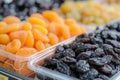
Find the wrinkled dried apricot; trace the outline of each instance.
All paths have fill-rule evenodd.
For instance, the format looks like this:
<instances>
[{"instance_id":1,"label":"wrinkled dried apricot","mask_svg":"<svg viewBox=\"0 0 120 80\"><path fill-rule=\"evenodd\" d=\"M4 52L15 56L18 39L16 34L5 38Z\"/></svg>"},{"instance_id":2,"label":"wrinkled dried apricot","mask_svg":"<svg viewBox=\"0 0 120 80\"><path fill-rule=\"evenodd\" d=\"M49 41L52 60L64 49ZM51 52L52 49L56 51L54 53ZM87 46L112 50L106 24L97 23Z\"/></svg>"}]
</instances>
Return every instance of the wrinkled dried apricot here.
<instances>
[{"instance_id":1,"label":"wrinkled dried apricot","mask_svg":"<svg viewBox=\"0 0 120 80\"><path fill-rule=\"evenodd\" d=\"M52 45L57 44L59 41L58 37L54 34L53 33L49 33L48 35L50 42L48 42Z\"/></svg>"},{"instance_id":2,"label":"wrinkled dried apricot","mask_svg":"<svg viewBox=\"0 0 120 80\"><path fill-rule=\"evenodd\" d=\"M20 19L14 16L8 16L6 17L2 20L8 24L19 23L21 22Z\"/></svg>"},{"instance_id":3,"label":"wrinkled dried apricot","mask_svg":"<svg viewBox=\"0 0 120 80\"><path fill-rule=\"evenodd\" d=\"M21 42L22 46L23 46L27 38L27 31L23 30L18 30L20 31L11 32L9 35L11 40L15 39L19 39Z\"/></svg>"},{"instance_id":4,"label":"wrinkled dried apricot","mask_svg":"<svg viewBox=\"0 0 120 80\"><path fill-rule=\"evenodd\" d=\"M15 53L20 49L21 45L21 41L18 39L14 39L14 40L7 44L7 46L5 48L6 51L13 53Z\"/></svg>"},{"instance_id":5,"label":"wrinkled dried apricot","mask_svg":"<svg viewBox=\"0 0 120 80\"><path fill-rule=\"evenodd\" d=\"M5 57L1 54L4 54L0 52L0 61L3 62L8 58L6 57ZM1 44L0 45L0 50L4 50L6 46Z\"/></svg>"},{"instance_id":6,"label":"wrinkled dried apricot","mask_svg":"<svg viewBox=\"0 0 120 80\"><path fill-rule=\"evenodd\" d=\"M36 52L38 51L34 48L24 47L22 48L20 48L16 53L17 56L29 56L35 53Z\"/></svg>"},{"instance_id":7,"label":"wrinkled dried apricot","mask_svg":"<svg viewBox=\"0 0 120 80\"><path fill-rule=\"evenodd\" d=\"M9 36L6 34L0 34L0 44L7 44L10 40Z\"/></svg>"},{"instance_id":8,"label":"wrinkled dried apricot","mask_svg":"<svg viewBox=\"0 0 120 80\"><path fill-rule=\"evenodd\" d=\"M35 43L35 48L40 51L41 50L45 49L45 46L43 42L39 40Z\"/></svg>"},{"instance_id":9,"label":"wrinkled dried apricot","mask_svg":"<svg viewBox=\"0 0 120 80\"><path fill-rule=\"evenodd\" d=\"M1 65L5 68L10 69L8 70L13 70L14 71L13 67L14 66L10 65L14 63L14 61L10 59L6 59L8 60L5 60L3 65Z\"/></svg>"},{"instance_id":10,"label":"wrinkled dried apricot","mask_svg":"<svg viewBox=\"0 0 120 80\"><path fill-rule=\"evenodd\" d=\"M21 62L15 61L14 64L14 68L16 72L22 75L27 76L31 74L32 73L34 72L32 71L28 68L28 62Z\"/></svg>"},{"instance_id":11,"label":"wrinkled dried apricot","mask_svg":"<svg viewBox=\"0 0 120 80\"><path fill-rule=\"evenodd\" d=\"M34 37L32 33L32 31L27 31L28 33L27 32L27 37L25 42L25 46L29 47L33 47L34 45Z\"/></svg>"},{"instance_id":12,"label":"wrinkled dried apricot","mask_svg":"<svg viewBox=\"0 0 120 80\"><path fill-rule=\"evenodd\" d=\"M2 20L0 23L0 27L4 27L8 25L4 22Z\"/></svg>"},{"instance_id":13,"label":"wrinkled dried apricot","mask_svg":"<svg viewBox=\"0 0 120 80\"><path fill-rule=\"evenodd\" d=\"M34 17L30 17L28 20L28 22L32 23L30 24L35 24L43 26L46 26L45 22L41 19Z\"/></svg>"},{"instance_id":14,"label":"wrinkled dried apricot","mask_svg":"<svg viewBox=\"0 0 120 80\"><path fill-rule=\"evenodd\" d=\"M44 11L42 14L44 17L45 18L49 21L52 22L53 21L61 23L63 22L63 19L60 17L59 17L57 13L52 11Z\"/></svg>"},{"instance_id":15,"label":"wrinkled dried apricot","mask_svg":"<svg viewBox=\"0 0 120 80\"><path fill-rule=\"evenodd\" d=\"M48 36L43 34L37 29L32 29L33 34L35 39L37 40L41 40L43 42L49 42L49 40Z\"/></svg>"},{"instance_id":16,"label":"wrinkled dried apricot","mask_svg":"<svg viewBox=\"0 0 120 80\"><path fill-rule=\"evenodd\" d=\"M39 25L33 25L33 28L35 28L39 30L41 32L46 35L48 34L48 30L46 28Z\"/></svg>"},{"instance_id":17,"label":"wrinkled dried apricot","mask_svg":"<svg viewBox=\"0 0 120 80\"><path fill-rule=\"evenodd\" d=\"M25 30L31 30L32 29L32 25L28 22L27 22L23 24L22 29Z\"/></svg>"}]
</instances>

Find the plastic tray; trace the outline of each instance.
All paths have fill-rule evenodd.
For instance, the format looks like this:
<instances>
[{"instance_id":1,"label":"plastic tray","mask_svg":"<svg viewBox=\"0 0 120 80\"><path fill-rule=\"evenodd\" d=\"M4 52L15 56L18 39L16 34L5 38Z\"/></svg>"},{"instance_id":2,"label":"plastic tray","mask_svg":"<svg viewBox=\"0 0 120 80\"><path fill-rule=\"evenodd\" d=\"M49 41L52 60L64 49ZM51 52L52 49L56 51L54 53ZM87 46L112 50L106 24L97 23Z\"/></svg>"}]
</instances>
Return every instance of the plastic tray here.
<instances>
[{"instance_id":1,"label":"plastic tray","mask_svg":"<svg viewBox=\"0 0 120 80\"><path fill-rule=\"evenodd\" d=\"M23 56L25 57L21 56L17 56L11 53L4 50L0 49L0 66L1 66L8 69L20 74L25 76L29 76L28 77L32 75L33 77L33 71L28 68L28 61L33 60L31 59L35 58L36 55L39 55L40 56L44 54L45 53L41 53L45 50L37 52L30 56ZM65 40L61 42L55 45L58 45L67 41L68 40ZM51 47L47 49L46 47L46 51L47 50L54 47L55 46L51 46Z\"/></svg>"},{"instance_id":2,"label":"plastic tray","mask_svg":"<svg viewBox=\"0 0 120 80\"><path fill-rule=\"evenodd\" d=\"M37 80L79 80L79 79L72 77L66 75L58 72L56 71L54 71L50 69L43 67L42 66L44 63L44 59L47 58L52 58L54 56L56 48L57 45L53 47L48 50L44 50L43 54L44 53L45 54L41 56L41 55L38 56L34 59L29 62L29 65L30 69L34 71L37 75L36 75L39 79ZM119 72L115 74L110 80L120 80L120 72ZM74 39L75 41L75 38L72 38L68 40L68 41L61 44L60 45L66 44L70 44Z\"/></svg>"}]
</instances>

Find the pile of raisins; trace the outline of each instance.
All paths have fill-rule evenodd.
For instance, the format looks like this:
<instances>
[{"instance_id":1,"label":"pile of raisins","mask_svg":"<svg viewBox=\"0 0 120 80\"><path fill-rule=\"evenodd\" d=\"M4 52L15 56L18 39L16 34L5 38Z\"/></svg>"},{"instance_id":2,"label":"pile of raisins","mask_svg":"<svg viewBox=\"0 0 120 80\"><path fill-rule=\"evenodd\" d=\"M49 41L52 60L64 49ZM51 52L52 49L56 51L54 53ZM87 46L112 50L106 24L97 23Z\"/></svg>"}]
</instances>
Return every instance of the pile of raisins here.
<instances>
[{"instance_id":1,"label":"pile of raisins","mask_svg":"<svg viewBox=\"0 0 120 80\"><path fill-rule=\"evenodd\" d=\"M77 37L72 43L68 45L64 45L62 46L60 45L57 47L55 56L51 59L47 58L48 59L45 59L44 67L46 67L53 70L58 71L61 73L66 74L66 75L75 77L81 80L109 80L110 78L111 77L119 71L120 71L120 22L116 22L111 24L106 25L104 29L101 29L97 28L95 32L87 34L83 34Z\"/></svg>"},{"instance_id":2,"label":"pile of raisins","mask_svg":"<svg viewBox=\"0 0 120 80\"><path fill-rule=\"evenodd\" d=\"M17 16L18 17L22 20L24 20L30 15L37 12L40 13L44 10L48 10L54 8L58 8L59 7L61 3L63 3L64 0L0 0L0 20L4 19L2 18L7 16L10 15Z\"/></svg>"}]
</instances>

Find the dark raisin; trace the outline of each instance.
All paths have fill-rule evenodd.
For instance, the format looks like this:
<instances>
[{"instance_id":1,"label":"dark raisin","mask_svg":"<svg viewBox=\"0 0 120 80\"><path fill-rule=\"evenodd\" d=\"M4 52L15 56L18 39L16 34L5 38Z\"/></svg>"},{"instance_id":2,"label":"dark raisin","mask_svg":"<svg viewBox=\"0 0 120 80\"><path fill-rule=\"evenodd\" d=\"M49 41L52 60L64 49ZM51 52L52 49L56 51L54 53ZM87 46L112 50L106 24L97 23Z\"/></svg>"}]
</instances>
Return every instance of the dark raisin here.
<instances>
[{"instance_id":1,"label":"dark raisin","mask_svg":"<svg viewBox=\"0 0 120 80\"><path fill-rule=\"evenodd\" d=\"M111 62L112 58L112 56L111 55L107 55L101 58L100 57L90 58L89 61L90 64L98 66L102 66L106 64Z\"/></svg>"},{"instance_id":2,"label":"dark raisin","mask_svg":"<svg viewBox=\"0 0 120 80\"><path fill-rule=\"evenodd\" d=\"M120 43L114 40L109 40L108 39L107 44L109 44L116 48L120 48Z\"/></svg>"},{"instance_id":3,"label":"dark raisin","mask_svg":"<svg viewBox=\"0 0 120 80\"><path fill-rule=\"evenodd\" d=\"M100 78L104 80L109 80L110 78L104 75L99 75L99 79Z\"/></svg>"},{"instance_id":4,"label":"dark raisin","mask_svg":"<svg viewBox=\"0 0 120 80\"><path fill-rule=\"evenodd\" d=\"M66 49L63 53L64 56L75 57L75 52L71 49Z\"/></svg>"},{"instance_id":5,"label":"dark raisin","mask_svg":"<svg viewBox=\"0 0 120 80\"><path fill-rule=\"evenodd\" d=\"M77 58L78 60L83 59L87 59L91 56L92 52L93 51L86 51L88 52L83 52L78 55Z\"/></svg>"},{"instance_id":6,"label":"dark raisin","mask_svg":"<svg viewBox=\"0 0 120 80\"><path fill-rule=\"evenodd\" d=\"M105 54L103 49L101 48L97 48L91 55L91 57L97 57L101 56Z\"/></svg>"},{"instance_id":7,"label":"dark raisin","mask_svg":"<svg viewBox=\"0 0 120 80\"><path fill-rule=\"evenodd\" d=\"M69 75L71 74L70 67L61 61L60 60L57 64L57 70L62 73Z\"/></svg>"},{"instance_id":8,"label":"dark raisin","mask_svg":"<svg viewBox=\"0 0 120 80\"><path fill-rule=\"evenodd\" d=\"M56 52L60 52L64 51L64 47L60 45L58 47L57 45Z\"/></svg>"},{"instance_id":9,"label":"dark raisin","mask_svg":"<svg viewBox=\"0 0 120 80\"><path fill-rule=\"evenodd\" d=\"M61 60L67 64L71 64L76 63L76 59L66 56L67 57L62 58Z\"/></svg>"},{"instance_id":10,"label":"dark raisin","mask_svg":"<svg viewBox=\"0 0 120 80\"><path fill-rule=\"evenodd\" d=\"M90 65L86 62L88 61L83 60L79 60L76 64L77 71L80 73L84 73L90 70Z\"/></svg>"},{"instance_id":11,"label":"dark raisin","mask_svg":"<svg viewBox=\"0 0 120 80\"><path fill-rule=\"evenodd\" d=\"M44 67L45 65L45 67L53 69L56 68L57 60L56 59L52 59L46 58L45 61Z\"/></svg>"},{"instance_id":12,"label":"dark raisin","mask_svg":"<svg viewBox=\"0 0 120 80\"><path fill-rule=\"evenodd\" d=\"M88 73L81 75L83 76L78 77L81 79L79 80L93 80L96 76L97 78L98 72L96 69L91 69L91 70L87 72Z\"/></svg>"},{"instance_id":13,"label":"dark raisin","mask_svg":"<svg viewBox=\"0 0 120 80\"><path fill-rule=\"evenodd\" d=\"M111 66L107 65L104 65L104 66L100 68L100 72L101 72L107 75L111 75L113 71Z\"/></svg>"}]
</instances>

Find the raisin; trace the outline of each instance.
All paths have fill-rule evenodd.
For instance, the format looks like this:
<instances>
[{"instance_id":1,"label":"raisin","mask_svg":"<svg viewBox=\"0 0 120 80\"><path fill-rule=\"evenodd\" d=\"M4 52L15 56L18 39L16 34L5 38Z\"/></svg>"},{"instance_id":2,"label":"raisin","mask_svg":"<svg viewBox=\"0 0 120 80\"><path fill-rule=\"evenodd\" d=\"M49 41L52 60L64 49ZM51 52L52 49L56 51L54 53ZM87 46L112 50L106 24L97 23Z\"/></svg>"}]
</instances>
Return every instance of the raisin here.
<instances>
[{"instance_id":1,"label":"raisin","mask_svg":"<svg viewBox=\"0 0 120 80\"><path fill-rule=\"evenodd\" d=\"M93 51L86 51L88 52L83 52L78 55L77 57L78 61L80 59L87 59L91 56L92 52Z\"/></svg>"},{"instance_id":2,"label":"raisin","mask_svg":"<svg viewBox=\"0 0 120 80\"><path fill-rule=\"evenodd\" d=\"M120 48L120 43L114 40L109 40L106 42L116 48Z\"/></svg>"},{"instance_id":3,"label":"raisin","mask_svg":"<svg viewBox=\"0 0 120 80\"><path fill-rule=\"evenodd\" d=\"M77 41L85 43L90 43L90 38L81 38Z\"/></svg>"},{"instance_id":4,"label":"raisin","mask_svg":"<svg viewBox=\"0 0 120 80\"><path fill-rule=\"evenodd\" d=\"M99 75L99 79L100 78L104 80L109 80L110 78L104 75Z\"/></svg>"},{"instance_id":5,"label":"raisin","mask_svg":"<svg viewBox=\"0 0 120 80\"><path fill-rule=\"evenodd\" d=\"M63 57L61 60L65 63L68 64L72 64L76 63L76 59L66 56L67 57Z\"/></svg>"},{"instance_id":6,"label":"raisin","mask_svg":"<svg viewBox=\"0 0 120 80\"><path fill-rule=\"evenodd\" d=\"M114 48L114 51L119 54L120 54L120 49L116 48Z\"/></svg>"},{"instance_id":7,"label":"raisin","mask_svg":"<svg viewBox=\"0 0 120 80\"><path fill-rule=\"evenodd\" d=\"M64 51L64 47L59 45L58 47L57 45L56 52L60 52Z\"/></svg>"},{"instance_id":8,"label":"raisin","mask_svg":"<svg viewBox=\"0 0 120 80\"><path fill-rule=\"evenodd\" d=\"M100 71L105 74L107 75L111 75L113 70L112 71L112 67L108 65L104 65L104 66L100 68Z\"/></svg>"},{"instance_id":9,"label":"raisin","mask_svg":"<svg viewBox=\"0 0 120 80\"><path fill-rule=\"evenodd\" d=\"M56 68L57 60L56 59L52 59L46 58L45 61L44 67L45 65L45 67L53 69Z\"/></svg>"},{"instance_id":10,"label":"raisin","mask_svg":"<svg viewBox=\"0 0 120 80\"><path fill-rule=\"evenodd\" d=\"M98 72L96 69L91 69L90 71L85 74L84 73L81 77L80 75L80 80L93 80L96 76L97 78Z\"/></svg>"},{"instance_id":11,"label":"raisin","mask_svg":"<svg viewBox=\"0 0 120 80\"><path fill-rule=\"evenodd\" d=\"M79 60L76 64L77 70L79 73L84 73L90 70L90 65L86 62L88 61L83 60Z\"/></svg>"},{"instance_id":12,"label":"raisin","mask_svg":"<svg viewBox=\"0 0 120 80\"><path fill-rule=\"evenodd\" d=\"M66 49L63 54L64 56L75 57L75 52L71 49Z\"/></svg>"},{"instance_id":13,"label":"raisin","mask_svg":"<svg viewBox=\"0 0 120 80\"><path fill-rule=\"evenodd\" d=\"M59 59L64 57L63 54L63 52L56 52L56 56L55 54L54 58Z\"/></svg>"},{"instance_id":14,"label":"raisin","mask_svg":"<svg viewBox=\"0 0 120 80\"><path fill-rule=\"evenodd\" d=\"M93 57L97 57L101 56L105 54L103 49L102 48L98 48L90 55Z\"/></svg>"},{"instance_id":15,"label":"raisin","mask_svg":"<svg viewBox=\"0 0 120 80\"><path fill-rule=\"evenodd\" d=\"M107 55L101 58L100 57L90 58L89 61L90 64L98 66L102 66L106 64L111 62L112 58L112 56L111 55Z\"/></svg>"},{"instance_id":16,"label":"raisin","mask_svg":"<svg viewBox=\"0 0 120 80\"><path fill-rule=\"evenodd\" d=\"M61 61L57 62L57 70L62 73L69 75L71 74L70 67Z\"/></svg>"}]
</instances>

